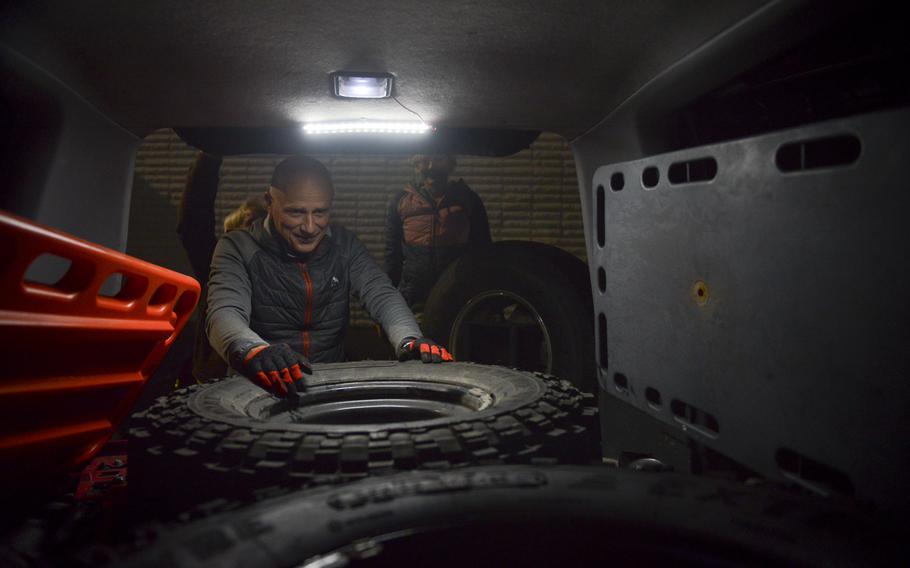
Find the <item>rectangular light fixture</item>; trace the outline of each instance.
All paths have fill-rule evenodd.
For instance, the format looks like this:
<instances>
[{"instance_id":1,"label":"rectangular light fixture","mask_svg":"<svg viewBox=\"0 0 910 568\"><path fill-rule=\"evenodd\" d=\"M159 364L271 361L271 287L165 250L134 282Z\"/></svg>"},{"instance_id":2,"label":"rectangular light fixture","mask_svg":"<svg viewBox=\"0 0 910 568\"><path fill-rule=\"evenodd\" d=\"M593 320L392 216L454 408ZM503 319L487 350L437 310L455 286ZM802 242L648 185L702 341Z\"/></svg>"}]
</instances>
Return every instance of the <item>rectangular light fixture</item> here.
<instances>
[{"instance_id":1,"label":"rectangular light fixture","mask_svg":"<svg viewBox=\"0 0 910 568\"><path fill-rule=\"evenodd\" d=\"M330 134L357 134L361 133L372 134L425 134L432 130L431 126L421 121L384 121L363 119L355 121L340 121L308 123L303 125L304 133L309 135Z\"/></svg>"},{"instance_id":2,"label":"rectangular light fixture","mask_svg":"<svg viewBox=\"0 0 910 568\"><path fill-rule=\"evenodd\" d=\"M391 96L393 84L393 75L386 73L371 73L338 72L334 74L334 94L339 97L346 98L387 98Z\"/></svg>"}]
</instances>

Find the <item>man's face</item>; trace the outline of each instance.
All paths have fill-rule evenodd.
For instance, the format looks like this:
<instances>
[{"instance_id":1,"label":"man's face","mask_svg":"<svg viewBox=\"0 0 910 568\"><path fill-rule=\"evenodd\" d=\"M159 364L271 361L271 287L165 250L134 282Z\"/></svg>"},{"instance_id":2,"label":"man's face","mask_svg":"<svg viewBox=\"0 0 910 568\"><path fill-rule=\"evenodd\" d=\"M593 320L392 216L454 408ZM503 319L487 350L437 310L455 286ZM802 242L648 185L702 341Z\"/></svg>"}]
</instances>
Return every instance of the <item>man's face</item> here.
<instances>
[{"instance_id":1,"label":"man's face","mask_svg":"<svg viewBox=\"0 0 910 568\"><path fill-rule=\"evenodd\" d=\"M306 255L314 251L325 236L329 224L332 199L332 188L323 180L317 177L305 177L297 180L284 191L271 187L266 194L267 207L279 234L295 252Z\"/></svg>"},{"instance_id":2,"label":"man's face","mask_svg":"<svg viewBox=\"0 0 910 568\"><path fill-rule=\"evenodd\" d=\"M423 184L431 188L440 188L444 187L453 168L453 165L450 158L444 155L423 155L417 157L414 162L415 167L415 171Z\"/></svg>"}]
</instances>

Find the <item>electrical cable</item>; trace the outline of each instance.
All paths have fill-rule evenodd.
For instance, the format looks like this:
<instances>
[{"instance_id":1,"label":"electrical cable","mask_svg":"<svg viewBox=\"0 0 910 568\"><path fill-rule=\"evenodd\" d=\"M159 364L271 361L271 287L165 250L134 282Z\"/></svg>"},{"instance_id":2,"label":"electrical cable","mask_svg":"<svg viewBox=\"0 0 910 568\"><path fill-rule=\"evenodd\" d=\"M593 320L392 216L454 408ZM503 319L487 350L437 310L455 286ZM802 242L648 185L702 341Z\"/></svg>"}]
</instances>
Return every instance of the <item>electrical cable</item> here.
<instances>
[{"instance_id":1,"label":"electrical cable","mask_svg":"<svg viewBox=\"0 0 910 568\"><path fill-rule=\"evenodd\" d=\"M409 112L410 112L415 115L425 124L426 124L426 122L421 115L417 112L404 105L404 104L395 96L390 97L403 108Z\"/></svg>"}]
</instances>

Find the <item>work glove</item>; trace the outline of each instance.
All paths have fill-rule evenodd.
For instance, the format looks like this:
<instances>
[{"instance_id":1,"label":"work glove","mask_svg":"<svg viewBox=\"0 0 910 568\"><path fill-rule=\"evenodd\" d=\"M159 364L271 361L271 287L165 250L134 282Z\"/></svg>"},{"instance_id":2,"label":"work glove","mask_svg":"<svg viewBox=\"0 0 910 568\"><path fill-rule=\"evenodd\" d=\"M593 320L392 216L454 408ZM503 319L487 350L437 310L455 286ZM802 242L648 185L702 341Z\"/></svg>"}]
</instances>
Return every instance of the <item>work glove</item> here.
<instances>
[{"instance_id":1,"label":"work glove","mask_svg":"<svg viewBox=\"0 0 910 568\"><path fill-rule=\"evenodd\" d=\"M427 338L416 338L410 337L403 340L397 349L397 353L399 361L405 361L411 359L419 359L426 363L437 363L454 361L453 357L445 348L440 346L432 340Z\"/></svg>"},{"instance_id":2,"label":"work glove","mask_svg":"<svg viewBox=\"0 0 910 568\"><path fill-rule=\"evenodd\" d=\"M312 370L310 362L303 356L293 350L287 344L279 343L272 345L255 347L248 352L243 361L241 370L245 376L262 388L274 395L281 397L296 398L298 390L303 390L304 386L302 380L304 373L311 374Z\"/></svg>"}]
</instances>

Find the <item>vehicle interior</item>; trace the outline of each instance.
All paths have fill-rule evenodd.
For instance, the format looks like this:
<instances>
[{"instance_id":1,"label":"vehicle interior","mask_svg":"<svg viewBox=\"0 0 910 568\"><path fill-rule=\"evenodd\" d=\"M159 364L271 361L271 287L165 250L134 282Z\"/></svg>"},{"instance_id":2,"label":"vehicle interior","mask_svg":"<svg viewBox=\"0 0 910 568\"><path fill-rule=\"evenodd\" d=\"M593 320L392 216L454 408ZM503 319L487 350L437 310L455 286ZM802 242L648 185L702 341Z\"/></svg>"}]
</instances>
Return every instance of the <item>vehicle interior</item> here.
<instances>
[{"instance_id":1,"label":"vehicle interior","mask_svg":"<svg viewBox=\"0 0 910 568\"><path fill-rule=\"evenodd\" d=\"M390 190L408 180L411 154L455 154L460 174L488 201L494 241L539 241L500 250L529 267L557 267L544 295L569 323L550 324L545 309L495 283L496 294L459 297L457 282L427 301L456 305L442 324L428 315L424 327L446 337L456 358L567 378L596 403L594 454L586 466L660 479L611 509L568 499L558 487L601 495L614 478L572 482L564 472L538 484L534 472L480 473L461 484L489 487L496 512L478 513L481 503L451 503L430 491L432 529L390 524L365 532L257 536L283 552L261 558L239 544L225 555L170 556L171 565L403 565L426 562L437 542L477 542L496 566L519 558L547 566L568 561L551 551L568 546L576 563L611 529L619 560L735 565L774 562L821 565L832 559L839 536L869 531L881 539L846 545L845 563L890 563L907 507L910 304L906 221L910 196L903 172L910 145L907 15L884 2L791 0L519 2L427 1L91 2L5 2L0 15L2 128L0 271L3 281L0 458L7 488L0 559L25 566L63 563L46 545L27 544L22 523L60 494L60 475L78 476L108 442L137 445L128 417L174 391L178 353L190 346L200 291L173 237L173 218L188 165L197 151L224 157L218 219L264 184L281 155L308 154L323 160L336 177L338 218L358 232L380 262L381 215ZM843 512L804 521L825 534L794 543L778 537L791 527L707 520L715 507L694 499L667 513L676 529L651 525L640 509L707 481L753 490L769 487L800 499L774 512L833 506ZM104 303L95 316L74 304L52 315L44 302L75 294L96 280L102 297L148 303L134 322ZM277 522L285 515L348 514L343 506L310 505L305 495L268 510L258 495L243 523ZM354 359L391 359L368 315L355 309L347 346ZM192 551L220 523L183 515L183 537L157 543ZM465 387L440 394L420 412L445 412L454 396L484 409L483 397ZM103 559L114 565L156 565L163 557L124 561L155 543L131 544ZM342 94L352 76L388 89L371 99ZM508 492L532 485L548 493L522 512ZM656 534L698 543L698 554L648 545ZM367 478L361 491L418 493L406 478L383 489ZM563 540L543 518L549 502L560 525L579 529ZM398 397L418 389L403 378L375 396ZM121 546L78 527L80 545ZM41 253L67 257L70 267L32 264ZM84 263L108 266L117 278L107 282ZM525 533L553 545L524 550ZM548 454L522 463L543 468L558 459ZM730 537L708 555L707 534ZM150 206L141 191L159 191L160 212ZM553 419L550 438L576 427ZM152 464L146 479L178 473ZM528 209L510 215L507 204L528 199ZM362 499L381 518L380 497ZM553 185L556 198L532 200Z\"/></svg>"}]
</instances>

